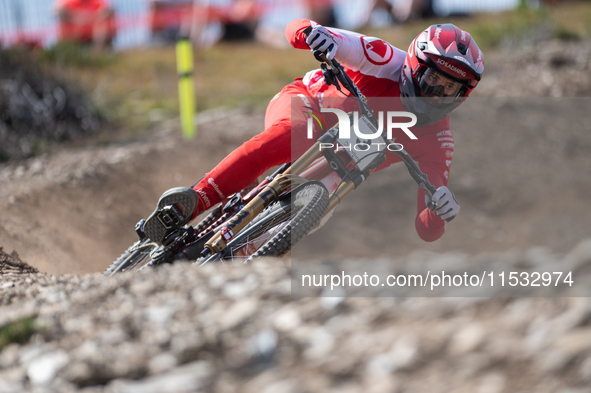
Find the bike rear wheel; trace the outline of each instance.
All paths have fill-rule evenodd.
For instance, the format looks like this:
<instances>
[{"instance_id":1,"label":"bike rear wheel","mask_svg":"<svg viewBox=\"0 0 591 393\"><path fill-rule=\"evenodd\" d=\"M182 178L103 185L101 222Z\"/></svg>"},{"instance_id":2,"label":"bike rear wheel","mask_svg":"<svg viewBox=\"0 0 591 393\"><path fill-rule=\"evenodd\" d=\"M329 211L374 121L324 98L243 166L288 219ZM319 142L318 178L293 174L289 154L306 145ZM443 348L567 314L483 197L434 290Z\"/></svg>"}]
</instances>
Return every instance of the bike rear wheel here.
<instances>
[{"instance_id":1,"label":"bike rear wheel","mask_svg":"<svg viewBox=\"0 0 591 393\"><path fill-rule=\"evenodd\" d=\"M158 247L147 239L143 241L139 241L128 249L115 261L111 265L102 275L109 276L126 271L136 270L149 263L152 261L150 253Z\"/></svg>"},{"instance_id":2,"label":"bike rear wheel","mask_svg":"<svg viewBox=\"0 0 591 393\"><path fill-rule=\"evenodd\" d=\"M121 272L137 270L153 262L152 255L159 247L148 239L137 242L128 249L106 269L103 275L108 276ZM223 203L215 207L201 219L194 227L196 232L206 236L210 234L215 227L219 225L231 215L223 211ZM257 179L251 184L239 193L245 195L252 190L259 184ZM158 257L157 260L161 261Z\"/></svg>"},{"instance_id":3,"label":"bike rear wheel","mask_svg":"<svg viewBox=\"0 0 591 393\"><path fill-rule=\"evenodd\" d=\"M311 181L303 184L283 195L270 205L232 239L223 253L219 253L207 258L198 258L196 263L201 264L222 259L226 260L230 259L244 262L251 258L266 256L283 256L314 228L318 225L328 206L328 192L322 183L315 181ZM123 272L138 270L147 265L173 261L175 256L163 257L166 249L153 243L148 239L137 242L122 254L103 274L109 276ZM233 215L222 212L222 206L218 206L194 227L199 236L198 240L191 243L188 247L193 247L191 254L196 255L203 249L203 245L219 228L222 223ZM186 252L183 257L185 261L190 254Z\"/></svg>"},{"instance_id":4,"label":"bike rear wheel","mask_svg":"<svg viewBox=\"0 0 591 393\"><path fill-rule=\"evenodd\" d=\"M159 246L148 239L137 242L128 249L106 269L103 275L108 276L128 271L138 270L154 261L152 258L154 251L157 254L162 251L162 248L156 252ZM195 225L195 231L204 235L209 234L218 220L223 222L224 213L221 206L217 206L208 214ZM156 261L162 261L157 256Z\"/></svg>"}]
</instances>

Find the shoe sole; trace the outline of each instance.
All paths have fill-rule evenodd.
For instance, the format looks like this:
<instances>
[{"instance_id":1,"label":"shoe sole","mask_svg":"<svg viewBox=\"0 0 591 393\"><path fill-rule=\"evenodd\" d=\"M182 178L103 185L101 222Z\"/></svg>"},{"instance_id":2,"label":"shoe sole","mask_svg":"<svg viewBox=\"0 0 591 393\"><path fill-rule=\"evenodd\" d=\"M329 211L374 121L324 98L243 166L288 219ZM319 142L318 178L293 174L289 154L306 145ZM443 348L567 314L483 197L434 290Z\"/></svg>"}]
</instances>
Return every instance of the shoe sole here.
<instances>
[{"instance_id":1,"label":"shoe sole","mask_svg":"<svg viewBox=\"0 0 591 393\"><path fill-rule=\"evenodd\" d=\"M170 205L178 204L182 206L183 224L184 226L191 218L197 207L198 198L194 190L183 187L177 187L167 191L161 196L156 209L146 220L144 226L144 233L149 239L161 245L168 232L168 231L156 217L157 213L164 207Z\"/></svg>"}]
</instances>

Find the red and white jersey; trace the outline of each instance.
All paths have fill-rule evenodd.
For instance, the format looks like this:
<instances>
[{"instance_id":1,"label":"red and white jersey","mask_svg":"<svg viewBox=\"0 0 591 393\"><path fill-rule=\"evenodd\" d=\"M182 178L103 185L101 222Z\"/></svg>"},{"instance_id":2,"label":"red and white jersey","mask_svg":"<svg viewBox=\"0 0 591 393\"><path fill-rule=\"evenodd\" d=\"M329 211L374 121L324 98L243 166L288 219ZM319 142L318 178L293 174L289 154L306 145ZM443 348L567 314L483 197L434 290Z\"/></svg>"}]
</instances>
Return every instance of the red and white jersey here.
<instances>
[{"instance_id":1,"label":"red and white jersey","mask_svg":"<svg viewBox=\"0 0 591 393\"><path fill-rule=\"evenodd\" d=\"M338 46L335 58L343 64L347 73L366 97L370 106L375 111L406 111L400 100L400 76L406 53L379 38L365 36L354 32L333 28L327 29L335 36ZM304 76L302 81L306 85L311 97L318 99L320 107L327 107L325 98L330 96L335 97L343 96L333 87L328 85L324 82L321 70L317 69L309 72ZM294 48L309 49L304 31L309 26L315 22L305 19L300 19L291 22L286 29L286 37ZM417 137L449 130L449 117L439 122L423 127L415 127L411 129ZM384 100L384 98L392 98L392 100ZM373 98L383 98L377 100Z\"/></svg>"}]
</instances>

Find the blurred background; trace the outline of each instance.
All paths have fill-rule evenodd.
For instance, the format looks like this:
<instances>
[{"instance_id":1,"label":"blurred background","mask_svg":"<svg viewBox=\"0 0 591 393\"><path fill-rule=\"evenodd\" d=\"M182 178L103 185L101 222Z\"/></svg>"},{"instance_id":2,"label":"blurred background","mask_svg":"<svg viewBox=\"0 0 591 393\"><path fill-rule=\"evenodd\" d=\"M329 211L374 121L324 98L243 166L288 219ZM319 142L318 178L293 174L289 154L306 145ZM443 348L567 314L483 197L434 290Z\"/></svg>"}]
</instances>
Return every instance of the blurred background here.
<instances>
[{"instance_id":1,"label":"blurred background","mask_svg":"<svg viewBox=\"0 0 591 393\"><path fill-rule=\"evenodd\" d=\"M9 46L18 43L38 44L48 47L63 39L73 39L78 32L73 27L68 31L60 28L67 13L66 9L71 8L72 14L79 14L90 7L79 4L89 3L94 12L103 7L104 15L93 15L97 24L101 18L107 20L112 16L106 15L107 9L114 17L116 26L107 28L113 47L118 50L154 44L158 35L171 37L172 32L184 29L207 20L206 43L211 43L224 35L224 26L236 29L239 24L244 24L243 38L249 35L247 24L256 24L258 28L282 30L292 19L309 17L327 25L349 29L357 29L364 26L383 26L407 21L414 18L439 16L444 17L455 14L467 15L482 12L496 12L514 9L524 4L538 9L544 1L502 0L334 0L311 1L306 0L103 0L72 1L64 0L51 1L43 0L1 0L0 5L0 35L4 44ZM91 22L87 16L80 16L82 24Z\"/></svg>"},{"instance_id":2,"label":"blurred background","mask_svg":"<svg viewBox=\"0 0 591 393\"><path fill-rule=\"evenodd\" d=\"M498 0L316 0L72 0L0 0L0 41L3 65L0 108L6 108L1 132L0 163L11 157L24 157L44 151L52 146L50 139L71 140L76 135L97 135L110 140L115 135L124 138L142 133L157 122L178 117L178 100L174 42L180 37L189 37L193 43L195 63L194 84L197 112L226 106L264 108L271 97L294 78L318 66L314 60L290 49L284 34L284 28L292 19L308 17L326 25L339 27L381 37L404 50L420 30L432 23L451 22L470 32L488 56L494 56L494 49L509 48L522 52L536 44L554 39L566 43L589 38L591 21L589 1ZM45 128L36 132L36 143L29 141L9 142L20 146L7 147L8 129L21 129L30 134L32 128ZM65 97L76 96L68 104L48 93L49 85L59 86ZM28 82L23 93L23 84L8 83L17 68ZM32 104L42 116L37 116L24 109ZM53 131L47 131L46 124L54 124ZM497 90L493 95L506 94Z\"/></svg>"}]
</instances>

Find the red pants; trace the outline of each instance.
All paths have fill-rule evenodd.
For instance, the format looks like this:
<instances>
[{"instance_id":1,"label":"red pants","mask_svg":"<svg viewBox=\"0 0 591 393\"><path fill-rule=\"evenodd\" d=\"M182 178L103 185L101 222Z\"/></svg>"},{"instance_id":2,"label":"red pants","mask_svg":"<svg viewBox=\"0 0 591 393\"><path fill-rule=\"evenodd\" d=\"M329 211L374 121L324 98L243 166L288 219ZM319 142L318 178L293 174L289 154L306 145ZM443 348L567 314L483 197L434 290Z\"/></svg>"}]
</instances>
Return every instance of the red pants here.
<instances>
[{"instance_id":1,"label":"red pants","mask_svg":"<svg viewBox=\"0 0 591 393\"><path fill-rule=\"evenodd\" d=\"M292 161L292 155L296 158L313 145L318 135L311 139L307 139L307 117L305 113L298 110L291 111L292 97L301 102L301 106L311 106L318 111L317 104L307 97L309 93L300 79L283 88L271 101L267 108L265 119L265 130L260 134L253 137L231 153L194 186L200 197L198 210L203 211L220 202L223 198L239 191L248 186L267 170L275 166Z\"/></svg>"}]
</instances>

